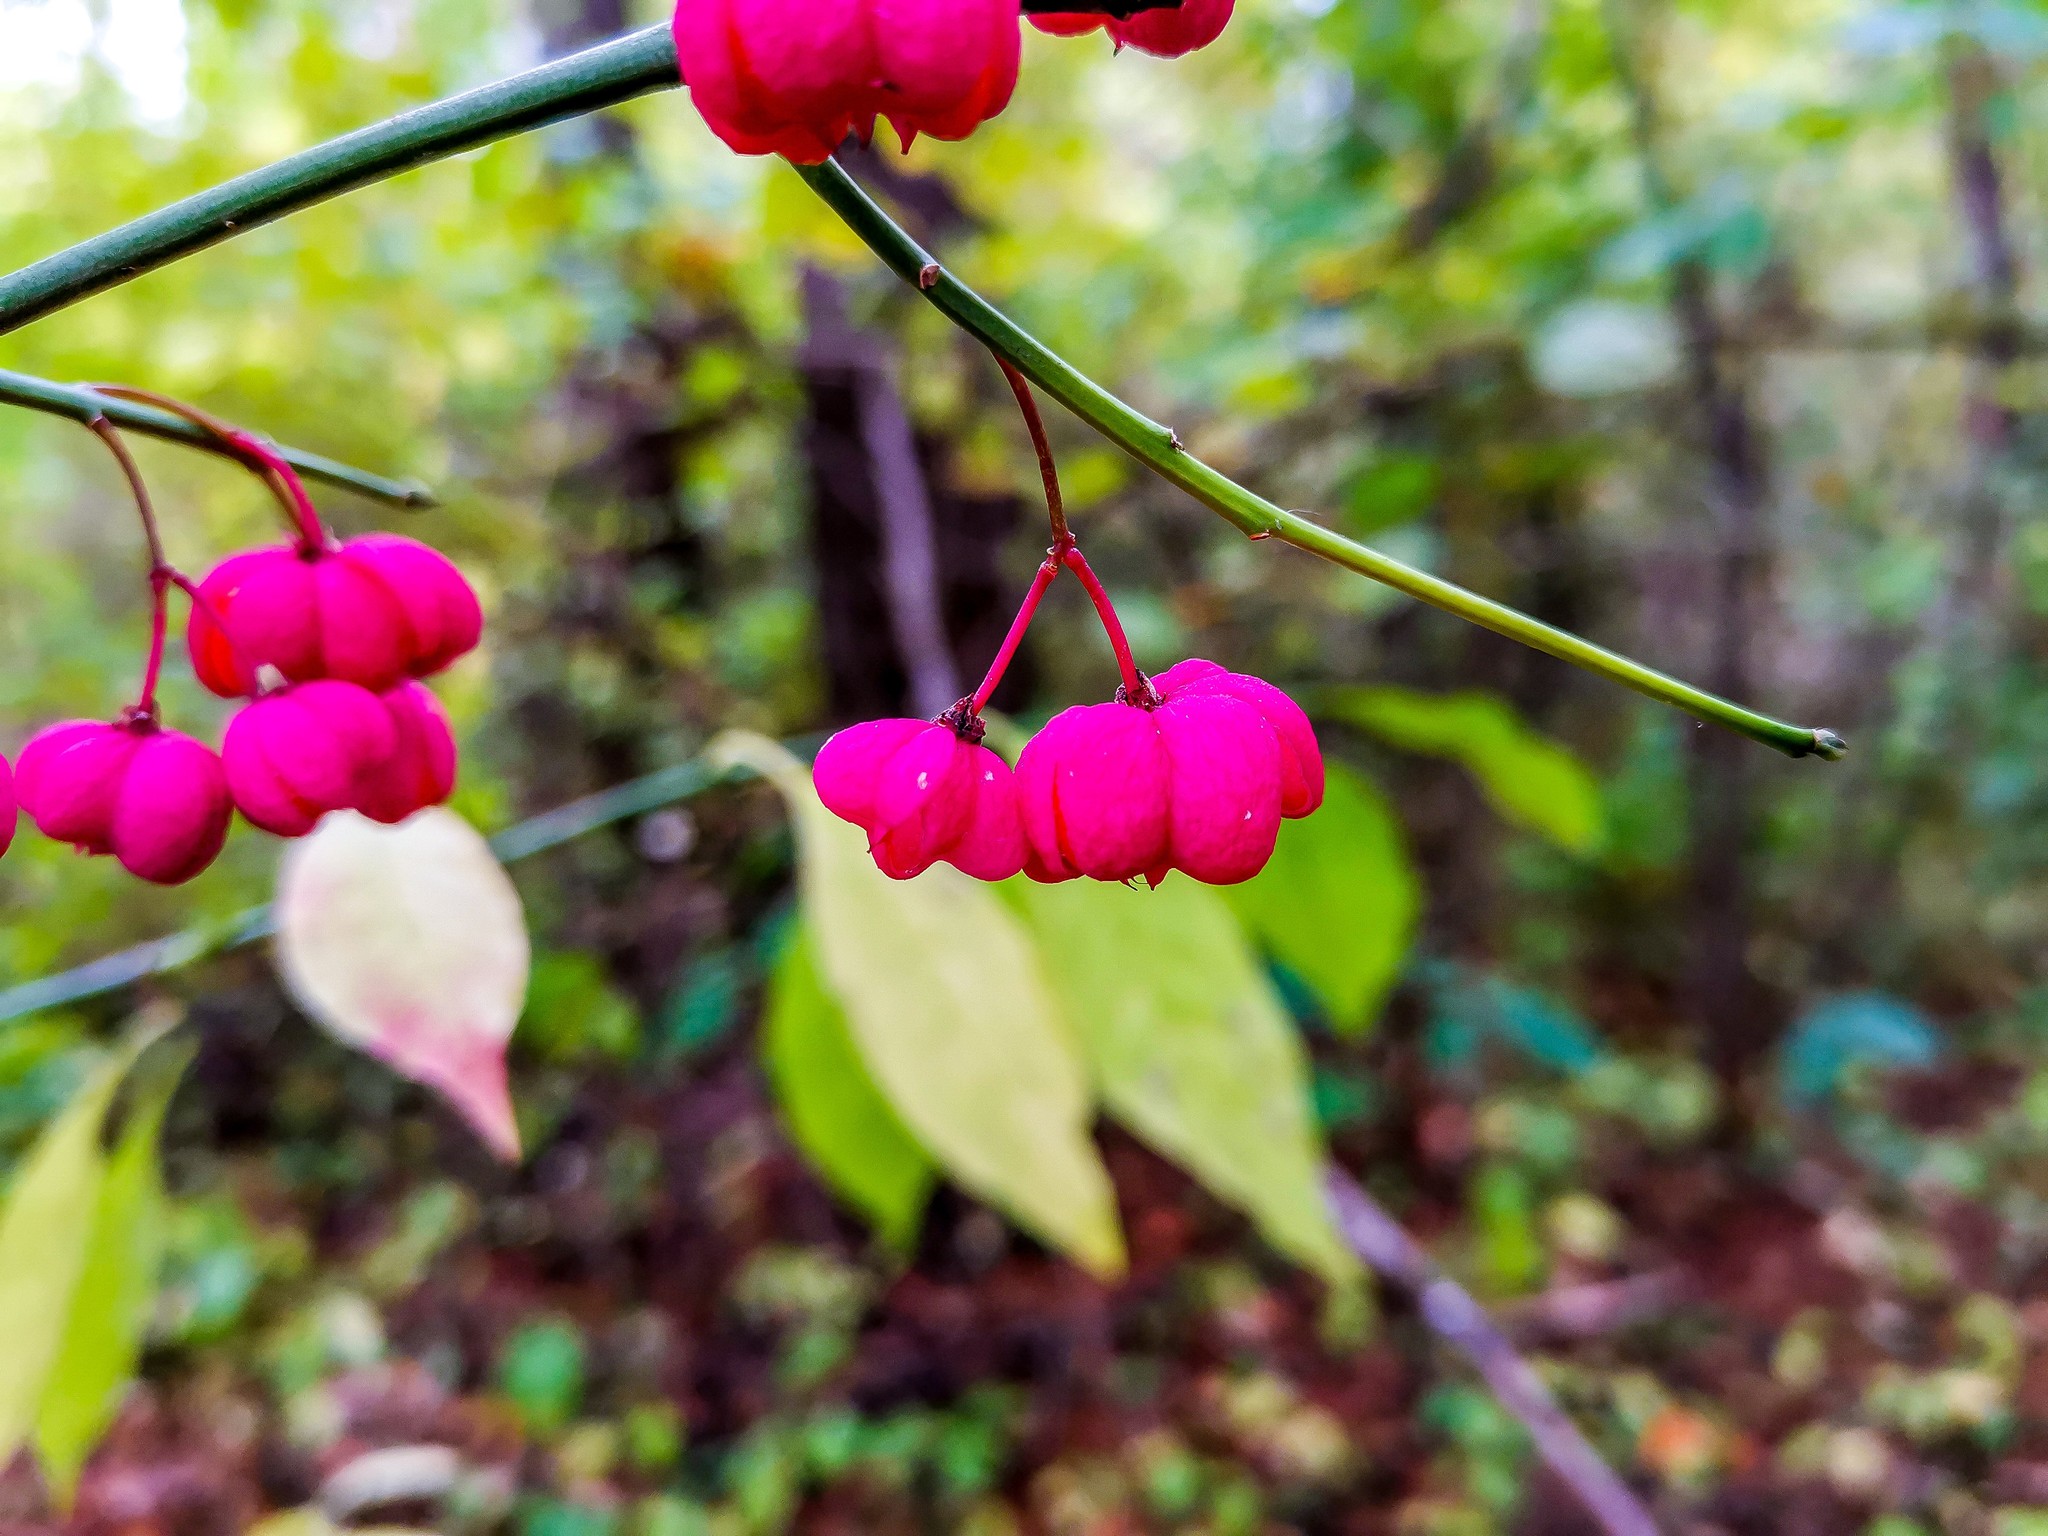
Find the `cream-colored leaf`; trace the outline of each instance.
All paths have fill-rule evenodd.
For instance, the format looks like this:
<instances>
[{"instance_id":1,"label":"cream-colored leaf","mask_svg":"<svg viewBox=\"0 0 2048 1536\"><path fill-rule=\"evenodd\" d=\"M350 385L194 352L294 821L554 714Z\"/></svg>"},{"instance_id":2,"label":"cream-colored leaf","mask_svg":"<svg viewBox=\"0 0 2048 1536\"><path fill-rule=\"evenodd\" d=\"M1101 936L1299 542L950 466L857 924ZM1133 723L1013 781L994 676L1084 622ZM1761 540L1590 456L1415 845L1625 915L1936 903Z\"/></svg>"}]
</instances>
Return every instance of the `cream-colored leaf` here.
<instances>
[{"instance_id":1,"label":"cream-colored leaf","mask_svg":"<svg viewBox=\"0 0 2048 1536\"><path fill-rule=\"evenodd\" d=\"M843 1007L855 1043L875 1082L912 1135L953 1178L1095 1272L1108 1275L1123 1269L1123 1244L1109 1181L1089 1136L1091 1106L1086 1075L1023 925L989 887L942 865L911 881L891 881L875 868L860 832L823 809L802 763L762 737L734 734L713 749L725 763L753 767L774 784L790 806L801 849L801 897L821 975Z\"/></svg>"},{"instance_id":2,"label":"cream-colored leaf","mask_svg":"<svg viewBox=\"0 0 2048 1536\"><path fill-rule=\"evenodd\" d=\"M1311 1113L1308 1066L1298 1035L1222 897L1213 889L1176 875L1153 891L1080 881L1050 886L1016 880L1008 889L1031 923L1066 1011L1113 1117L1252 1218L1275 1247L1337 1282L1356 1276L1356 1261L1334 1231L1323 1194L1326 1155Z\"/></svg>"},{"instance_id":3,"label":"cream-colored leaf","mask_svg":"<svg viewBox=\"0 0 2048 1536\"><path fill-rule=\"evenodd\" d=\"M443 1095L499 1156L516 1161L520 1145L506 1078L504 1050L522 1011L531 965L530 943L518 894L483 837L451 811L431 808L392 828L352 813L329 815L311 835L290 847L280 872L277 901L279 966L293 995L312 1017L339 1037Z\"/></svg>"}]
</instances>

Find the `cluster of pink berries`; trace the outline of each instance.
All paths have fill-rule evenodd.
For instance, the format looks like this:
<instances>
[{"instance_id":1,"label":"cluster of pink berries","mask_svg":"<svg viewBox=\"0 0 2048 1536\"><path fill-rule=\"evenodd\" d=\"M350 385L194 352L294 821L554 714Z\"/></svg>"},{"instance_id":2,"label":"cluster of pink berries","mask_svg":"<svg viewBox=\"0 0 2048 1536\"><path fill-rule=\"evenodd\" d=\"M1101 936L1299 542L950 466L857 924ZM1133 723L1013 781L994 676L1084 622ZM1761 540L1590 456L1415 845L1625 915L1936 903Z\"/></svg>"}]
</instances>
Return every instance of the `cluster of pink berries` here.
<instances>
[{"instance_id":1,"label":"cluster of pink berries","mask_svg":"<svg viewBox=\"0 0 2048 1536\"><path fill-rule=\"evenodd\" d=\"M1151 680L1137 672L1112 608L1077 547L1051 550L987 681L935 722L892 718L858 724L830 738L815 761L814 779L821 800L834 813L865 830L876 865L893 878L911 878L942 860L981 880L1002 880L1021 872L1038 881L1145 879L1156 887L1173 869L1210 884L1235 884L1256 875L1272 857L1281 819L1308 816L1323 802L1325 770L1313 728L1301 708L1276 686L1203 660L1186 660ZM1014 770L982 742L980 713L1054 574L1071 569L1089 588L1126 678L1115 702L1066 709L1024 746Z\"/></svg>"},{"instance_id":2,"label":"cluster of pink berries","mask_svg":"<svg viewBox=\"0 0 2048 1536\"><path fill-rule=\"evenodd\" d=\"M44 835L92 855L111 856L136 877L159 884L180 884L206 869L221 851L235 810L258 828L286 837L304 836L328 812L349 808L391 825L448 798L457 776L457 748L439 701L417 680L442 670L479 643L483 619L475 592L447 557L412 539L380 533L337 543L326 534L290 467L261 445L237 435L236 449L278 489L300 528L296 541L235 553L195 585L162 561L146 496L138 498L158 561L151 575L156 622L142 699L113 722L74 720L50 726L25 743L0 808L0 853L12 836L18 806ZM220 697L247 700L229 721L219 752L161 724L154 696L164 650L166 593L174 585L192 598L187 645L198 680Z\"/></svg>"},{"instance_id":3,"label":"cluster of pink berries","mask_svg":"<svg viewBox=\"0 0 2048 1536\"><path fill-rule=\"evenodd\" d=\"M823 162L851 134L870 140L878 118L891 122L906 149L918 134L959 140L1005 108L1015 88L1020 62L1020 0L679 0L673 21L679 63L696 105L714 132L737 152L781 155L801 163ZM1230 19L1234 0L1183 0L1121 19L1080 12L1031 15L1033 23L1046 32L1070 36L1104 27L1118 48L1128 45L1162 56L1175 57L1215 41Z\"/></svg>"}]
</instances>

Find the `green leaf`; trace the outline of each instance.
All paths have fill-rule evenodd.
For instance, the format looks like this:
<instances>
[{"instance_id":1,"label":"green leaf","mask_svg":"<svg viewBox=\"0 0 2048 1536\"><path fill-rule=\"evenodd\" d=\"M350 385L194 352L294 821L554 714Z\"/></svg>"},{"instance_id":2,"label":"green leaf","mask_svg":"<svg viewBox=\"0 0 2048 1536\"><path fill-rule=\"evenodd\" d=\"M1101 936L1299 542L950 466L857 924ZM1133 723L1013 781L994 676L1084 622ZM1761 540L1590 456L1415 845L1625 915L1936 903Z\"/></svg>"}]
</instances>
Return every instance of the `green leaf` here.
<instances>
[{"instance_id":1,"label":"green leaf","mask_svg":"<svg viewBox=\"0 0 2048 1536\"><path fill-rule=\"evenodd\" d=\"M569 1322L551 1319L525 1324L506 1341L497 1365L498 1386L516 1408L530 1431L543 1434L559 1430L573 1418L583 1401L587 1369L587 1351L582 1334Z\"/></svg>"},{"instance_id":2,"label":"green leaf","mask_svg":"<svg viewBox=\"0 0 2048 1536\"><path fill-rule=\"evenodd\" d=\"M583 952L563 951L538 956L533 965L519 1031L520 1043L545 1060L562 1064L609 1058L614 1061L631 1060L640 1048L641 1022L633 1002L614 986L598 958Z\"/></svg>"},{"instance_id":3,"label":"green leaf","mask_svg":"<svg viewBox=\"0 0 2048 1536\"><path fill-rule=\"evenodd\" d=\"M1297 1033L1224 901L1212 888L1176 877L1150 892L1080 880L1050 887L1018 880L1004 888L1030 920L1072 1027L1112 1114L1147 1143L1191 1172L1220 1197L1250 1215L1274 1247L1337 1281L1356 1274L1355 1261L1332 1228L1323 1192L1324 1147L1314 1121L1307 1066Z\"/></svg>"},{"instance_id":4,"label":"green leaf","mask_svg":"<svg viewBox=\"0 0 2048 1536\"><path fill-rule=\"evenodd\" d=\"M1386 996L1397 979L1412 941L1421 903L1420 887L1396 817L1377 788L1345 768L1331 764L1325 803L1312 818L1283 822L1273 860L1258 877L1221 892L1248 931L1313 990L1338 1033L1360 1034L1375 1021Z\"/></svg>"},{"instance_id":5,"label":"green leaf","mask_svg":"<svg viewBox=\"0 0 2048 1536\"><path fill-rule=\"evenodd\" d=\"M763 1027L766 1064L793 1139L830 1185L868 1218L892 1247L906 1250L915 1237L934 1179L934 1167L874 1084L856 1046L845 1015L820 978L811 936L800 926L790 939L773 981Z\"/></svg>"},{"instance_id":6,"label":"green leaf","mask_svg":"<svg viewBox=\"0 0 2048 1536\"><path fill-rule=\"evenodd\" d=\"M11 1458L33 1431L61 1350L92 1245L107 1161L100 1145L106 1114L122 1079L139 1054L164 1031L140 1030L100 1067L30 1148L0 1215L0 1318L7 1319L8 1343L0 1352L0 1465Z\"/></svg>"},{"instance_id":7,"label":"green leaf","mask_svg":"<svg viewBox=\"0 0 2048 1536\"><path fill-rule=\"evenodd\" d=\"M1110 1183L1089 1136L1091 1109L1087 1078L1023 925L988 887L942 865L911 881L891 881L872 864L861 832L824 810L801 762L765 738L736 732L715 744L714 757L758 770L788 801L801 849L800 898L823 980L845 1011L850 1034L874 1082L915 1139L952 1178L1097 1274L1120 1274L1125 1256Z\"/></svg>"},{"instance_id":8,"label":"green leaf","mask_svg":"<svg viewBox=\"0 0 2048 1536\"><path fill-rule=\"evenodd\" d=\"M1508 822L1541 835L1570 853L1592 853L1604 839L1604 812L1599 786L1590 769L1568 749L1529 728L1507 702L1479 692L1431 695L1394 687L1338 688L1318 696L1319 712L1369 731L1403 750L1451 758L1474 774L1490 803Z\"/></svg>"},{"instance_id":9,"label":"green leaf","mask_svg":"<svg viewBox=\"0 0 2048 1536\"><path fill-rule=\"evenodd\" d=\"M1494 1162L1484 1165L1475 1176L1469 1197L1478 1239L1478 1258L1489 1288L1500 1294L1517 1294L1527 1291L1541 1278L1546 1255L1535 1225L1534 1198L1525 1173L1506 1163Z\"/></svg>"},{"instance_id":10,"label":"green leaf","mask_svg":"<svg viewBox=\"0 0 2048 1536\"><path fill-rule=\"evenodd\" d=\"M62 1505L69 1505L85 1460L118 1411L139 1360L155 1298L166 1237L166 1216L157 1145L167 1107L192 1053L187 1049L152 1075L130 1106L127 1122L105 1168L92 1221L91 1234L65 1328L38 1411L33 1438L47 1479Z\"/></svg>"}]
</instances>

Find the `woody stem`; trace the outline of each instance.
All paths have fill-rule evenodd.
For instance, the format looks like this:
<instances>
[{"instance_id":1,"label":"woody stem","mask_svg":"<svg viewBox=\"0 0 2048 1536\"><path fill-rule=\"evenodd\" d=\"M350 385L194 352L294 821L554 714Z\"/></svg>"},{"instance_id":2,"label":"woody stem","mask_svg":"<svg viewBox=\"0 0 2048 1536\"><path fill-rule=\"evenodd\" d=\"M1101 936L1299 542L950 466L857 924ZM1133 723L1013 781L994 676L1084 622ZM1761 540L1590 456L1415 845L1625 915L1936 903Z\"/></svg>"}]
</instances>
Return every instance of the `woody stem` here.
<instances>
[{"instance_id":1,"label":"woody stem","mask_svg":"<svg viewBox=\"0 0 2048 1536\"><path fill-rule=\"evenodd\" d=\"M798 174L891 269L956 324L1010 361L1031 381L1127 453L1210 508L1251 538L1279 540L1530 646L1795 757L1840 758L1847 746L1833 731L1779 720L1731 702L1353 541L1297 513L1284 510L1231 480L1187 451L1173 430L1149 419L1076 369L947 271L856 184L841 165L831 162L795 167ZM0 286L0 321L4 321L6 291Z\"/></svg>"},{"instance_id":2,"label":"woody stem","mask_svg":"<svg viewBox=\"0 0 2048 1536\"><path fill-rule=\"evenodd\" d=\"M682 84L670 27L658 24L510 79L398 116L196 195L0 278L0 334L342 192L513 134ZM859 188L840 165L798 166L806 182L888 266L958 325L1016 364L1026 376L1106 438L1253 538L1278 540L1795 757L1839 758L1847 746L1835 732L1765 716L1345 538L1300 514L1278 508L1189 454L1172 430L1147 418L1072 367L944 269ZM32 390L38 403L49 399L49 390Z\"/></svg>"},{"instance_id":3,"label":"woody stem","mask_svg":"<svg viewBox=\"0 0 2048 1536\"><path fill-rule=\"evenodd\" d=\"M985 707L1013 659L1045 593L1060 569L1058 553L1050 552L1041 565L1000 648L981 684L969 701L969 715L978 716Z\"/></svg>"},{"instance_id":4,"label":"woody stem","mask_svg":"<svg viewBox=\"0 0 2048 1536\"><path fill-rule=\"evenodd\" d=\"M1089 594L1118 662L1127 701L1135 706L1151 708L1161 701L1147 678L1137 667L1125 632L1106 591L1078 548L1070 546L1064 551L1062 562L1074 572Z\"/></svg>"}]
</instances>

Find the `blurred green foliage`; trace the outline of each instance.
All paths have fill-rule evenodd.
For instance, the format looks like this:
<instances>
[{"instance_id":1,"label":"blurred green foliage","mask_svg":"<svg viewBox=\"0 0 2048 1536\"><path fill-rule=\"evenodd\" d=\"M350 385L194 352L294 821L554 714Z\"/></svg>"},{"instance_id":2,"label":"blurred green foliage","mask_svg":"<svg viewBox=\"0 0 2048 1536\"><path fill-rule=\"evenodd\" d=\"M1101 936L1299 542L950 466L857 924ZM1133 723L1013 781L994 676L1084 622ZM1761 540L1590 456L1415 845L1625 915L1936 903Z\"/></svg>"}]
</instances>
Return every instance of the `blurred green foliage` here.
<instances>
[{"instance_id":1,"label":"blurred green foliage","mask_svg":"<svg viewBox=\"0 0 2048 1536\"><path fill-rule=\"evenodd\" d=\"M1690 725L1222 527L1055 420L1076 521L1152 668L1201 653L1302 689L1337 769L1331 809L1288 833L1273 873L1225 898L1299 1029L1301 1117L1506 1318L1603 1453L1633 1469L1673 1526L1793 1509L1821 1530L2035 1532L2048 1454L2037 1275L2048 1246L2048 1099L2039 964L2048 933L2039 343L2042 15L2036 5L1243 0L1225 44L1175 65L1032 36L1016 104L966 146L920 145L897 170L959 202L945 259L1236 476L1420 563L1692 676L1715 666L1722 504L1677 285L1704 292L1768 464L1746 645L1755 703L1842 727L1858 753L1838 769L1746 758L1737 898L1698 896L1720 781ZM1473 1536L1514 1526L1532 1487L1520 1433L1404 1316L1326 1303L1232 1216L1114 1130L1069 1139L1113 1174L1136 1279L1105 1301L904 1154L876 1252L781 1151L806 1134L792 1013L791 838L772 804L725 793L658 838L602 835L520 871L543 957L515 1058L532 1171L487 1170L417 1097L311 1035L239 961L181 978L204 1049L168 1124L166 1253L138 1392L103 1455L113 1469L164 1465L151 1414L204 1441L223 1530L295 1501L368 1444L461 1443L466 1464L435 1529L748 1535L814 1528L1260 1533L1366 1524ZM306 213L7 338L9 367L150 385L366 468L431 479L448 505L404 524L457 553L488 595L492 640L444 689L467 748L461 808L487 829L696 751L727 726L793 736L831 724L806 455L803 273L827 270L892 349L938 484L960 494L1028 495L1034 470L984 361L877 273L787 173L729 157L676 96L476 153ZM288 150L529 63L565 17L461 1L189 0L92 8L42 0L0 7L0 261L11 267ZM0 741L126 702L144 639L140 549L110 463L75 427L0 415ZM237 911L268 893L275 850L246 831L202 882L167 896L26 836L0 867L0 984ZM0 1028L0 1146L10 1165L92 1077L112 1004ZM143 444L177 560L193 566L272 532L262 491L222 464ZM1988 293L1953 154L1982 129L2018 274L2009 356L1982 339ZM1079 603L1054 595L1019 719L1106 695L1113 677ZM1739 906L1747 1056L1735 1060L1689 976L1701 931ZM674 484L643 496L589 469L648 441ZM219 711L175 666L169 715L205 735ZM1693 1289L1634 1313L1613 1286L1677 1271ZM1000 553L1018 586L1043 536L1027 523ZM1646 115L1615 64L1620 39L1656 95ZM1585 1334L1558 1298L1613 1307ZM379 514L330 496L344 529Z\"/></svg>"}]
</instances>

